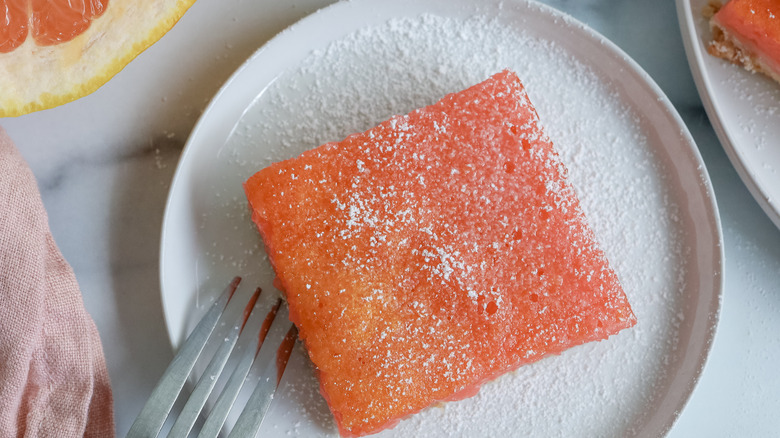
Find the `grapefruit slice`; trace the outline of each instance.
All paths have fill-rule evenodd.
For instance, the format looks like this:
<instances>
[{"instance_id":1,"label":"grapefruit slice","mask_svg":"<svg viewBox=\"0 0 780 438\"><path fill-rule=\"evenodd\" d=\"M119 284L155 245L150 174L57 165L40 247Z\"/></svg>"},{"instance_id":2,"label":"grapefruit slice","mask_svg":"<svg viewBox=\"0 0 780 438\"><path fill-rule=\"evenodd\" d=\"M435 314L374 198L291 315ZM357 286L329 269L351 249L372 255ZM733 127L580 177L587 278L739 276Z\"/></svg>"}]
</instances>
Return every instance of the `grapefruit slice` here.
<instances>
[{"instance_id":1,"label":"grapefruit slice","mask_svg":"<svg viewBox=\"0 0 780 438\"><path fill-rule=\"evenodd\" d=\"M165 34L181 17L195 0L0 0L0 72L0 117L16 116L66 103L93 92L117 73L135 57Z\"/></svg>"},{"instance_id":2,"label":"grapefruit slice","mask_svg":"<svg viewBox=\"0 0 780 438\"><path fill-rule=\"evenodd\" d=\"M449 95L434 105L389 120L368 131L317 148L259 171L244 184L252 212L289 305L291 316L317 370L321 388L343 437L375 433L438 401L447 401L474 395L481 384L515 368L590 341L602 340L637 322L619 282L587 223L575 192L566 179L566 169L542 129L536 112L515 73L502 72L471 88Z\"/></svg>"}]
</instances>

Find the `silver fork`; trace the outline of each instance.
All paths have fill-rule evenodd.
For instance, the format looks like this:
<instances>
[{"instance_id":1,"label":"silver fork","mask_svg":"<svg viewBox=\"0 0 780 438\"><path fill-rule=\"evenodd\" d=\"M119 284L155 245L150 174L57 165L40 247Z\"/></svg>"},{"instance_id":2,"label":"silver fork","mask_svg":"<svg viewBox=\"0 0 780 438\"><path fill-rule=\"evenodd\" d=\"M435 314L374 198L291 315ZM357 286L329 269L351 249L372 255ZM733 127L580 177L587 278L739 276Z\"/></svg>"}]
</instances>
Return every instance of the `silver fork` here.
<instances>
[{"instance_id":1,"label":"silver fork","mask_svg":"<svg viewBox=\"0 0 780 438\"><path fill-rule=\"evenodd\" d=\"M289 321L287 305L280 298L266 315L259 331L256 349L247 348L239 359L228 380L200 430L199 437L217 437L245 381L251 367L255 364L261 376L232 429L229 437L254 437L259 429L281 378L297 335L295 328ZM235 277L203 317L181 347L128 432L127 438L156 437L164 425L194 366L241 281L240 277ZM258 288L249 300L240 319L231 329L217 349L192 391L167 436L172 437L185 437L189 434L222 372L237 341L258 301L261 290Z\"/></svg>"}]
</instances>

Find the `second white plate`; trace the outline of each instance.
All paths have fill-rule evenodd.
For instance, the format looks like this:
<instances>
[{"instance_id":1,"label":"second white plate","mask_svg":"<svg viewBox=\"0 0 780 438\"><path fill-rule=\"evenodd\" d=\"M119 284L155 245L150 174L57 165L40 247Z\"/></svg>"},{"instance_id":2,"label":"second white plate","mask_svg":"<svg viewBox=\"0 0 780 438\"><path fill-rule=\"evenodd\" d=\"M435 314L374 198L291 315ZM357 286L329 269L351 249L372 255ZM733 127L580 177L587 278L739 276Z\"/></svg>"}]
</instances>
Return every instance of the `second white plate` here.
<instances>
[{"instance_id":1,"label":"second white plate","mask_svg":"<svg viewBox=\"0 0 780 438\"><path fill-rule=\"evenodd\" d=\"M677 0L677 9L686 53L696 85L711 123L732 164L753 196L775 225L780 226L780 85L763 75L751 73L726 61L709 55L706 49L711 37L708 21L701 13L709 0Z\"/></svg>"},{"instance_id":2,"label":"second white plate","mask_svg":"<svg viewBox=\"0 0 780 438\"><path fill-rule=\"evenodd\" d=\"M172 343L177 346L203 307L233 274L242 274L246 283L273 290L273 275L249 215L241 184L252 173L271 162L367 128L391 116L434 102L445 94L463 89L506 67L516 71L522 79L546 129L563 157L588 219L623 284L639 321L637 326L603 342L584 345L525 367L485 385L476 397L420 412L382 436L512 436L521 431L524 436L659 436L666 432L686 402L707 356L717 319L722 277L722 247L718 218L709 178L688 131L662 92L634 62L608 41L577 21L537 3L457 0L363 0L339 3L308 17L270 41L238 70L209 105L190 137L173 182L164 219L160 265L164 310ZM267 436L309 436L336 433L302 349L297 349L263 428Z\"/></svg>"}]
</instances>

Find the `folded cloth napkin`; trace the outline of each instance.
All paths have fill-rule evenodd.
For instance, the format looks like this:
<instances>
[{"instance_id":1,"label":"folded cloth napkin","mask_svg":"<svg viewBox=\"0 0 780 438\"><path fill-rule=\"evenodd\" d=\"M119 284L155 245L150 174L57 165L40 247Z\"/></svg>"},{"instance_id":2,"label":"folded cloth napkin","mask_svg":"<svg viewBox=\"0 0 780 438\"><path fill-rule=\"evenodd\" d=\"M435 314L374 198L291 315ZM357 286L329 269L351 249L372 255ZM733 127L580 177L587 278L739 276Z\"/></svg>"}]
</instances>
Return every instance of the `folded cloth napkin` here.
<instances>
[{"instance_id":1,"label":"folded cloth napkin","mask_svg":"<svg viewBox=\"0 0 780 438\"><path fill-rule=\"evenodd\" d=\"M55 437L113 437L114 433L112 393L101 344L95 324L85 309L73 271L64 259L53 240L34 176L4 130L0 127L0 436Z\"/></svg>"}]
</instances>

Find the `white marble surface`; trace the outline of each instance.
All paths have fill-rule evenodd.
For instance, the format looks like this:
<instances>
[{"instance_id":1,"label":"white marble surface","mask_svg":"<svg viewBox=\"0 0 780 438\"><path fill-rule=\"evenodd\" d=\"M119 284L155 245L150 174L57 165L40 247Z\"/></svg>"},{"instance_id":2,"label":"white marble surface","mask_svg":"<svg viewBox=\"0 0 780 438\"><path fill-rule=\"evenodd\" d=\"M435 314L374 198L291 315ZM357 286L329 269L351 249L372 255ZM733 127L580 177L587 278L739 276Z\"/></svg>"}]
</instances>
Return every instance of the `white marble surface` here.
<instances>
[{"instance_id":1,"label":"white marble surface","mask_svg":"<svg viewBox=\"0 0 780 438\"><path fill-rule=\"evenodd\" d=\"M158 267L160 229L166 195L181 149L200 112L222 83L259 46L294 21L330 3L326 0L273 1L269 0L199 0L172 30L93 95L51 110L0 121L28 161L39 183L55 239L77 275L87 307L100 330L114 389L117 431L122 437L172 356L160 305ZM708 436L776 436L780 428L780 383L777 372L780 355L780 233L753 200L728 161L705 115L685 58L673 1L560 0L546 2L580 19L614 41L648 71L673 102L694 135L711 176L721 212L725 242L725 285L720 322L708 363L693 396L669 435L673 437Z\"/></svg>"}]
</instances>

